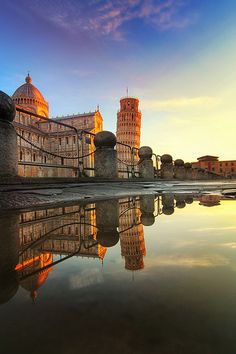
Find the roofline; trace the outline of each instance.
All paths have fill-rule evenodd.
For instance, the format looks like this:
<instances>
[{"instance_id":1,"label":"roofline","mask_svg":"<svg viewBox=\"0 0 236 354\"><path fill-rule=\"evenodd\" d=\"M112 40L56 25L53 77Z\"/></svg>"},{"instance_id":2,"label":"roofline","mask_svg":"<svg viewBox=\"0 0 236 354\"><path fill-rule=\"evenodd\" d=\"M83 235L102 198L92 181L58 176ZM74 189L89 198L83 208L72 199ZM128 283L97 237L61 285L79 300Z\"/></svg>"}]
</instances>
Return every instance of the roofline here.
<instances>
[{"instance_id":1,"label":"roofline","mask_svg":"<svg viewBox=\"0 0 236 354\"><path fill-rule=\"evenodd\" d=\"M100 111L93 111L95 112L90 112L86 113L86 112L81 114L77 113L79 114L75 114L66 116L60 116L52 117L52 119L58 120L71 119L79 117L83 117L92 116L99 112L100 114Z\"/></svg>"}]
</instances>

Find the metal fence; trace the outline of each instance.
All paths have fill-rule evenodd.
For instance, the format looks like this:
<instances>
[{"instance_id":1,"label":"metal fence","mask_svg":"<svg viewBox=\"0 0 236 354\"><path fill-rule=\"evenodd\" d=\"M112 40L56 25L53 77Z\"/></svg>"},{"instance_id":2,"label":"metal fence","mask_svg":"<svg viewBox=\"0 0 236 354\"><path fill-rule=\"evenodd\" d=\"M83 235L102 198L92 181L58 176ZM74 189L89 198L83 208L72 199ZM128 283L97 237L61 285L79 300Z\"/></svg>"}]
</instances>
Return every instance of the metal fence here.
<instances>
[{"instance_id":1,"label":"metal fence","mask_svg":"<svg viewBox=\"0 0 236 354\"><path fill-rule=\"evenodd\" d=\"M18 140L18 172L20 176L27 177L81 177L85 176L90 177L94 177L94 154L96 149L94 143L95 134L89 131L78 129L74 126L64 123L60 120L47 118L26 110L16 105L16 115L14 125L16 129ZM138 166L138 149L122 143L117 142L116 148L117 152L118 176L122 178L130 178L139 177Z\"/></svg>"}]
</instances>

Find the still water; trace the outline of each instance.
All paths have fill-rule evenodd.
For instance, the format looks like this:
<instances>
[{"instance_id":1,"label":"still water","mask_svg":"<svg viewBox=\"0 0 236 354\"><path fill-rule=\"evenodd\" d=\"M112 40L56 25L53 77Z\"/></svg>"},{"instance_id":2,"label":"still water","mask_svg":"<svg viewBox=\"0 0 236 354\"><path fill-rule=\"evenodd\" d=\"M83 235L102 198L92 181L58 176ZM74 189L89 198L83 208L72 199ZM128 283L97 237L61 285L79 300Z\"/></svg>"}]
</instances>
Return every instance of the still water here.
<instances>
[{"instance_id":1,"label":"still water","mask_svg":"<svg viewBox=\"0 0 236 354\"><path fill-rule=\"evenodd\" d=\"M161 197L147 196L104 201L82 205L77 205L7 214L0 216L0 353L69 353L137 354L141 353L236 354L236 200L220 200L219 196L206 195L196 196L166 194Z\"/></svg>"}]
</instances>

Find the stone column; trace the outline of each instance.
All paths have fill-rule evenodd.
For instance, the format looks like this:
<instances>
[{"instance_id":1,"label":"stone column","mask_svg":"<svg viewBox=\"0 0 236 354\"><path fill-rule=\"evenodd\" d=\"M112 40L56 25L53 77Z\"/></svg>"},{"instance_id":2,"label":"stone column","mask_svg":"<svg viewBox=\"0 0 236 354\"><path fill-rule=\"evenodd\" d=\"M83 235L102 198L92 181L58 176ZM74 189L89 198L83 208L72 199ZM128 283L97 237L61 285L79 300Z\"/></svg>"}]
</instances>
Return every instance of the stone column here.
<instances>
[{"instance_id":1,"label":"stone column","mask_svg":"<svg viewBox=\"0 0 236 354\"><path fill-rule=\"evenodd\" d=\"M0 91L0 177L10 176L9 177L17 176L18 172L18 162L17 141L17 137L15 129L12 123L15 117L16 110L15 109L15 105L11 98L7 95L4 92Z\"/></svg>"},{"instance_id":2,"label":"stone column","mask_svg":"<svg viewBox=\"0 0 236 354\"><path fill-rule=\"evenodd\" d=\"M192 204L193 202L193 196L191 194L187 194L186 196L185 194L185 203L188 204Z\"/></svg>"},{"instance_id":3,"label":"stone column","mask_svg":"<svg viewBox=\"0 0 236 354\"><path fill-rule=\"evenodd\" d=\"M173 179L174 175L173 162L172 156L167 154L165 154L161 156L161 178L164 179L169 180Z\"/></svg>"},{"instance_id":4,"label":"stone column","mask_svg":"<svg viewBox=\"0 0 236 354\"><path fill-rule=\"evenodd\" d=\"M162 197L162 210L163 214L168 215L172 215L174 212L174 195L172 194L163 194Z\"/></svg>"},{"instance_id":5,"label":"stone column","mask_svg":"<svg viewBox=\"0 0 236 354\"><path fill-rule=\"evenodd\" d=\"M198 167L197 169L196 167L192 169L192 180L198 180L199 179L198 176Z\"/></svg>"},{"instance_id":6,"label":"stone column","mask_svg":"<svg viewBox=\"0 0 236 354\"><path fill-rule=\"evenodd\" d=\"M19 214L8 213L6 214L1 214L0 217L0 304L8 302L15 294L18 289L18 281L16 272L15 268L18 263L19 257Z\"/></svg>"},{"instance_id":7,"label":"stone column","mask_svg":"<svg viewBox=\"0 0 236 354\"><path fill-rule=\"evenodd\" d=\"M95 177L108 178L117 178L118 176L117 152L114 148L116 144L116 136L111 132L107 131L103 131L95 134L94 142L96 149L94 156Z\"/></svg>"},{"instance_id":8,"label":"stone column","mask_svg":"<svg viewBox=\"0 0 236 354\"><path fill-rule=\"evenodd\" d=\"M184 180L186 179L186 175L184 165L184 161L181 159L177 159L176 161L175 159L174 166L174 175L175 179L180 180Z\"/></svg>"},{"instance_id":9,"label":"stone column","mask_svg":"<svg viewBox=\"0 0 236 354\"><path fill-rule=\"evenodd\" d=\"M187 162L187 163L184 164L185 172L185 176L187 180L192 180L193 178L193 173L192 164Z\"/></svg>"},{"instance_id":10,"label":"stone column","mask_svg":"<svg viewBox=\"0 0 236 354\"><path fill-rule=\"evenodd\" d=\"M144 146L139 149L138 154L140 159L138 164L140 176L142 178L150 179L154 179L154 170L152 158L152 150L151 148L147 146Z\"/></svg>"},{"instance_id":11,"label":"stone column","mask_svg":"<svg viewBox=\"0 0 236 354\"><path fill-rule=\"evenodd\" d=\"M100 201L96 203L96 225L98 229L97 234L97 240L101 246L106 247L111 247L115 245L119 240L119 234L118 230L119 224L119 204L118 200L108 200L106 201Z\"/></svg>"},{"instance_id":12,"label":"stone column","mask_svg":"<svg viewBox=\"0 0 236 354\"><path fill-rule=\"evenodd\" d=\"M155 210L155 204L154 206L155 201L155 197L151 195L145 195L140 197L140 201L141 217L141 223L145 226L150 226L154 224L155 220L154 212Z\"/></svg>"},{"instance_id":13,"label":"stone column","mask_svg":"<svg viewBox=\"0 0 236 354\"><path fill-rule=\"evenodd\" d=\"M176 203L176 207L180 209L184 208L186 205L185 199L185 195L181 194L176 194L175 197Z\"/></svg>"}]
</instances>

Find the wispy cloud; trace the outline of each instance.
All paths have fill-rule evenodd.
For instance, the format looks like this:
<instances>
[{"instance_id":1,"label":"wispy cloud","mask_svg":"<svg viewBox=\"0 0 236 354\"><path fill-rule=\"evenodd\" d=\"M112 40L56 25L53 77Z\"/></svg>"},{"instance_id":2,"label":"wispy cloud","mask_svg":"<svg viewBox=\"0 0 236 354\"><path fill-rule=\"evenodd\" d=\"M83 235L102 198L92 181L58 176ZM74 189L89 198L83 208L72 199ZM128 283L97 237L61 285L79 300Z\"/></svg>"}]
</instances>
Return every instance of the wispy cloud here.
<instances>
[{"instance_id":1,"label":"wispy cloud","mask_svg":"<svg viewBox=\"0 0 236 354\"><path fill-rule=\"evenodd\" d=\"M236 230L236 226L225 226L223 227L213 227L199 228L191 229L188 231L193 232L198 232L202 233L209 232L228 231L234 231Z\"/></svg>"},{"instance_id":2,"label":"wispy cloud","mask_svg":"<svg viewBox=\"0 0 236 354\"><path fill-rule=\"evenodd\" d=\"M101 272L96 268L92 268L94 269L86 269L82 271L79 275L71 275L70 279L69 277L70 286L72 289L76 289L89 287L93 285L98 284L103 282L103 278Z\"/></svg>"},{"instance_id":3,"label":"wispy cloud","mask_svg":"<svg viewBox=\"0 0 236 354\"><path fill-rule=\"evenodd\" d=\"M41 0L40 2L36 1L29 1L30 8L57 26L71 32L86 31L94 35L109 36L116 40L120 40L124 38L124 30L123 26L131 21L138 20L147 26L151 26L157 30L162 30L179 29L187 27L196 21L197 15L192 12L186 13L185 9L190 0L129 0L125 1L121 0L93 0L83 1L67 0L63 1L57 0L51 1Z\"/></svg>"},{"instance_id":4,"label":"wispy cloud","mask_svg":"<svg viewBox=\"0 0 236 354\"><path fill-rule=\"evenodd\" d=\"M171 267L184 267L188 268L199 267L207 267L226 266L230 264L230 260L227 258L217 254L213 254L203 257L194 257L188 256L190 257L182 257L173 255L169 256L160 256L150 261L149 265L146 265L146 268L150 266L151 267L155 266L162 267L160 266L166 267L170 266Z\"/></svg>"},{"instance_id":5,"label":"wispy cloud","mask_svg":"<svg viewBox=\"0 0 236 354\"><path fill-rule=\"evenodd\" d=\"M183 109L195 107L214 107L220 104L221 103L221 99L217 97L212 97L208 96L210 97L185 97L175 98L164 100L143 100L142 103L142 108L154 111L164 111L171 112Z\"/></svg>"}]
</instances>

